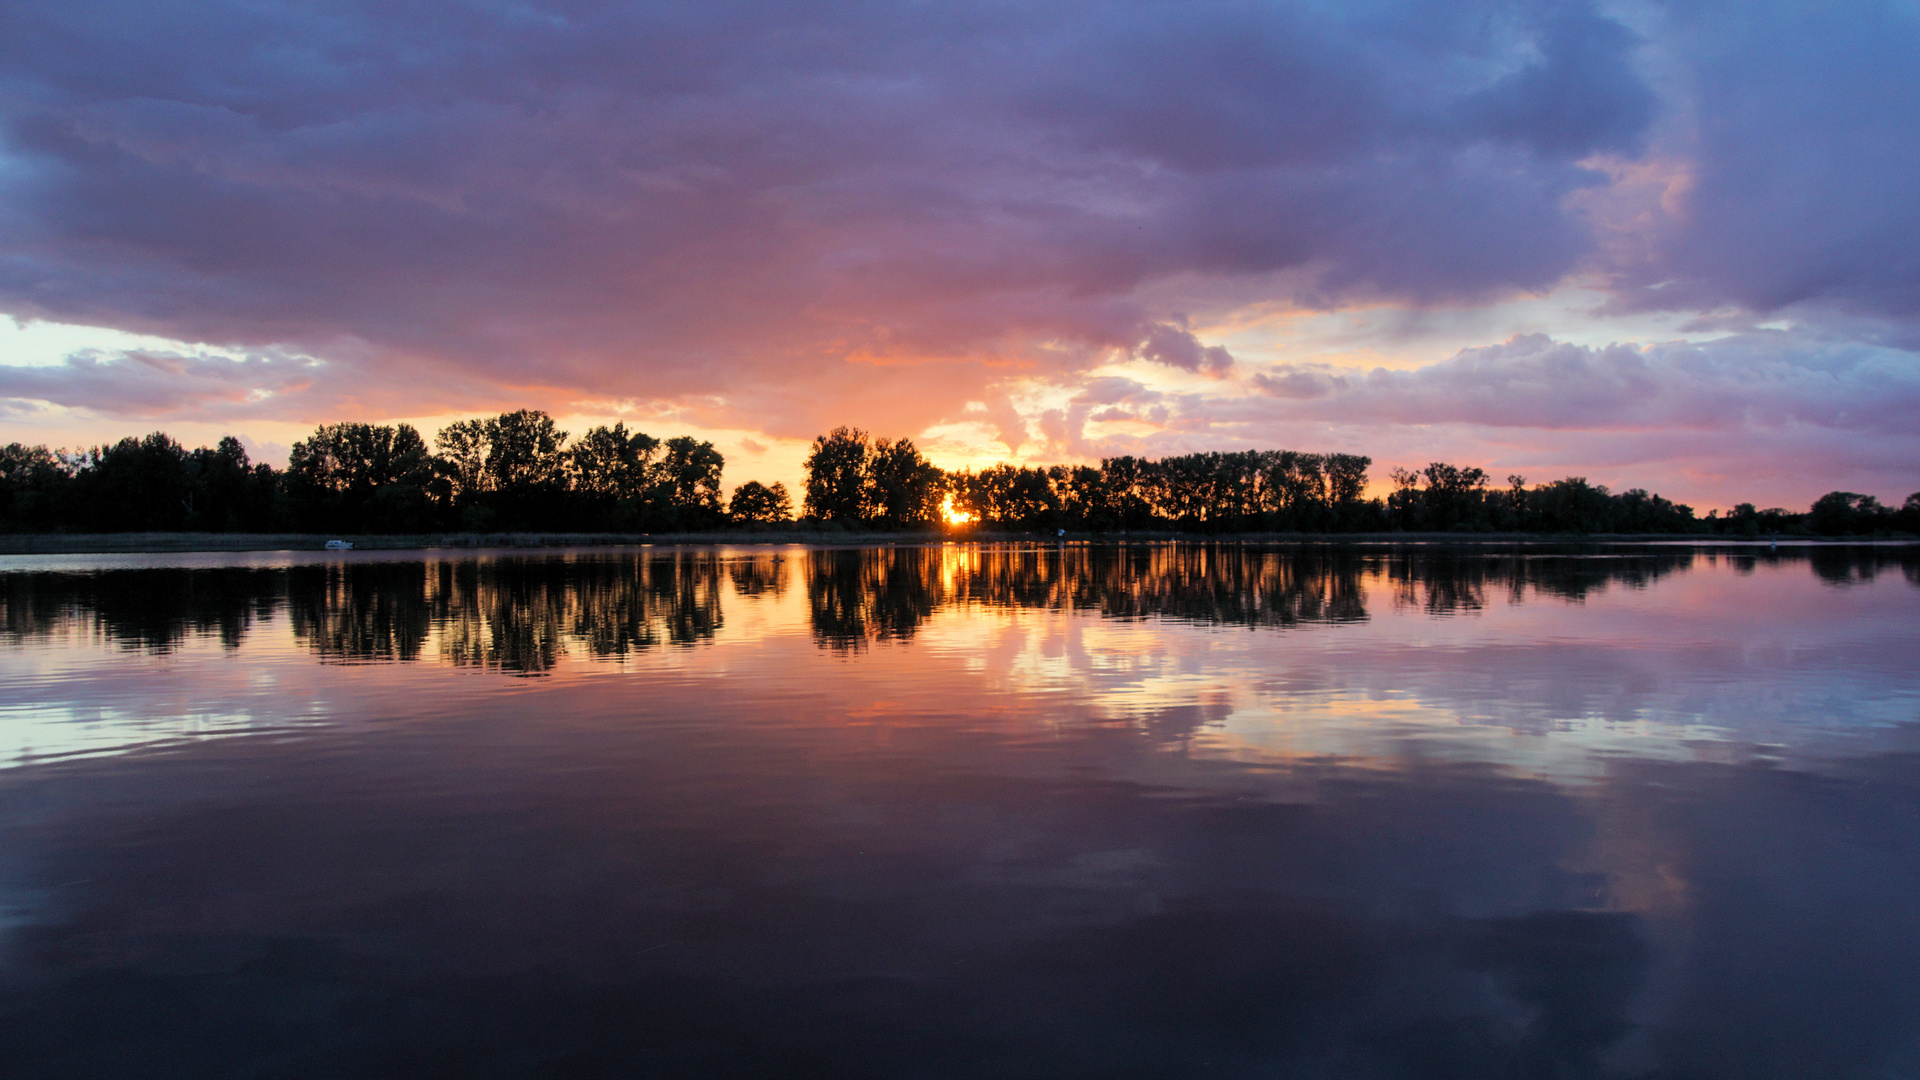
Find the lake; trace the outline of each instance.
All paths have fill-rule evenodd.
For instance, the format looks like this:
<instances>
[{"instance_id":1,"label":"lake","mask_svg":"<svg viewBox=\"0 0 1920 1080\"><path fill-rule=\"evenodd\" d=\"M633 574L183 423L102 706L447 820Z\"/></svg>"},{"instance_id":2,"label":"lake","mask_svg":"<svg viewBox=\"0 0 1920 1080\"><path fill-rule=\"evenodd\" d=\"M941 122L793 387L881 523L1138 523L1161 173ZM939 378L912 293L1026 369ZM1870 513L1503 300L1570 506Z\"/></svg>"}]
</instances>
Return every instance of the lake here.
<instances>
[{"instance_id":1,"label":"lake","mask_svg":"<svg viewBox=\"0 0 1920 1080\"><path fill-rule=\"evenodd\" d=\"M1264 547L1158 544L0 557L0 1074L9 1077L1912 1077L1920 1074L1920 547Z\"/></svg>"}]
</instances>

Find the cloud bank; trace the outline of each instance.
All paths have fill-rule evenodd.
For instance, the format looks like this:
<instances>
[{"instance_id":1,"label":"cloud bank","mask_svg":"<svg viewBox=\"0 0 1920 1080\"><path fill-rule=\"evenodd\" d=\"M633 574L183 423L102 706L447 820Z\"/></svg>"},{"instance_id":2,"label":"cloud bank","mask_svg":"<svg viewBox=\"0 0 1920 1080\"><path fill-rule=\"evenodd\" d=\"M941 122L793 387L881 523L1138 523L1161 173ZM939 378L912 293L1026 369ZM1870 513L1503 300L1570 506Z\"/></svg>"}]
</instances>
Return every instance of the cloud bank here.
<instances>
[{"instance_id":1,"label":"cloud bank","mask_svg":"<svg viewBox=\"0 0 1920 1080\"><path fill-rule=\"evenodd\" d=\"M1224 441L1271 446L1273 432L1298 449L1335 448L1364 452L1402 465L1460 458L1530 475L1535 482L1600 467L1610 481L1653 488L1709 506L1754 499L1804 503L1835 486L1885 492L1897 500L1920 486L1920 424L1920 363L1911 351L1809 332L1759 330L1698 343L1582 346L1531 333L1411 370L1381 368L1359 371L1324 365L1272 365L1245 380L1254 395L1194 394L1158 398L1164 419L1149 431L1114 432L1082 424L1064 442L1086 452L1194 450Z\"/></svg>"},{"instance_id":2,"label":"cloud bank","mask_svg":"<svg viewBox=\"0 0 1920 1080\"><path fill-rule=\"evenodd\" d=\"M1895 436L1916 434L1914 417L1920 414L1920 368L1911 352L1791 333L1762 331L1699 343L1664 343L1641 348L1623 344L1597 348L1557 342L1543 334L1520 335L1502 344L1467 350L1443 362L1408 371L1379 368L1359 374L1320 366L1280 365L1252 376L1257 390L1321 418L1403 424L1465 423L1484 426L1621 431L1714 431L1806 425Z\"/></svg>"},{"instance_id":3,"label":"cloud bank","mask_svg":"<svg viewBox=\"0 0 1920 1080\"><path fill-rule=\"evenodd\" d=\"M1920 297L1920 205L1909 194L1919 161L1920 21L1904 7L1855 4L1811 14L1728 3L1396 2L1359 6L1260 3L824 4L427 4L272 0L243 5L77 0L0 14L0 312L217 344L244 355L321 357L319 369L180 360L168 375L83 359L47 372L0 372L0 394L113 412L270 415L308 419L606 400L677 401L710 420L793 438L842 420L909 432L962 417L967 401L1003 402L1018 381L1066 385L1120 356L1253 389L1246 411L1318 401L1353 423L1520 415L1524 427L1573 430L1603 400L1606 425L1699 432L1735 414L1770 417L1783 379L1910 385ZM1468 366L1513 364L1518 341L1408 377L1253 364L1197 330L1253 301L1307 308L1464 306L1550 290L1573 279L1598 284L1613 312L1672 310L1742 328L1778 312L1889 353L1834 375L1845 340L1798 359L1765 351L1691 384L1686 363L1627 352L1547 356L1475 390ZM1867 438L1912 433L1881 397L1865 390L1806 423ZM1676 375L1643 388L1629 353ZM998 416L1002 440L1020 444L1026 419Z\"/></svg>"}]
</instances>

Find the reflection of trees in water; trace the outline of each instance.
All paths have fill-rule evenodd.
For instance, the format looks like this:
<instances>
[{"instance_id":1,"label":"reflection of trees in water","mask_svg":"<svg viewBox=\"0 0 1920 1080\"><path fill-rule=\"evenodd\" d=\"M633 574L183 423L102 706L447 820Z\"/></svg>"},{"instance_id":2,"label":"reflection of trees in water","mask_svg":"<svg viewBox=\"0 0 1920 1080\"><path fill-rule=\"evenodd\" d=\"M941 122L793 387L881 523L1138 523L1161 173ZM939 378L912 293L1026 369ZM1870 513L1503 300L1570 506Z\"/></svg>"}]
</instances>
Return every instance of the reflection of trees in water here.
<instances>
[{"instance_id":1,"label":"reflection of trees in water","mask_svg":"<svg viewBox=\"0 0 1920 1080\"><path fill-rule=\"evenodd\" d=\"M550 670L572 644L591 658L617 658L667 644L685 645L712 638L722 621L720 596L722 564L713 553L678 553L661 557L642 555L456 560L435 564L429 577L429 602L439 634L439 655L444 663L535 675Z\"/></svg>"},{"instance_id":2,"label":"reflection of trees in water","mask_svg":"<svg viewBox=\"0 0 1920 1080\"><path fill-rule=\"evenodd\" d=\"M903 639L910 636L921 622L948 599L940 572L941 548L834 549L810 552L807 562L807 587L812 630L818 642L838 650L857 648L869 639Z\"/></svg>"},{"instance_id":3,"label":"reflection of trees in water","mask_svg":"<svg viewBox=\"0 0 1920 1080\"><path fill-rule=\"evenodd\" d=\"M553 574L517 572L516 560L459 560L435 564L427 575L432 588L427 598L438 630L438 655L442 662L458 666L474 666L520 674L538 674L550 670L565 651L559 637L569 615L566 582Z\"/></svg>"},{"instance_id":4,"label":"reflection of trees in water","mask_svg":"<svg viewBox=\"0 0 1920 1080\"><path fill-rule=\"evenodd\" d=\"M905 639L937 608L958 605L1091 611L1113 618L1161 617L1206 624L1272 626L1359 621L1367 617L1359 585L1360 557L1337 549L1260 550L1235 546L1164 545L1149 547L1092 546L948 547L814 551L808 561L808 594L814 634L821 643L836 649L856 648L868 640Z\"/></svg>"},{"instance_id":5,"label":"reflection of trees in water","mask_svg":"<svg viewBox=\"0 0 1920 1080\"><path fill-rule=\"evenodd\" d=\"M687 645L712 638L722 623L721 590L725 563L711 552L684 552L665 557L633 557L594 560L578 563L571 633L586 645L589 655L602 658L624 656L664 644Z\"/></svg>"},{"instance_id":6,"label":"reflection of trees in water","mask_svg":"<svg viewBox=\"0 0 1920 1080\"><path fill-rule=\"evenodd\" d=\"M782 554L763 554L730 558L726 564L737 595L751 597L766 595L776 598L783 596L788 586L788 557Z\"/></svg>"},{"instance_id":7,"label":"reflection of trees in water","mask_svg":"<svg viewBox=\"0 0 1920 1080\"><path fill-rule=\"evenodd\" d=\"M1565 554L1531 552L1490 554L1469 549L1403 550L1379 557L1379 569L1397 605L1442 614L1477 611L1488 604L1490 594L1503 594L1506 602L1519 603L1530 593L1577 603L1616 584L1636 589L1646 587L1667 575L1691 567L1697 555L1688 550L1646 552L1623 555Z\"/></svg>"},{"instance_id":8,"label":"reflection of trees in water","mask_svg":"<svg viewBox=\"0 0 1920 1080\"><path fill-rule=\"evenodd\" d=\"M1815 573L1826 582L1837 586L1872 582L1882 572L1892 573L1897 567L1909 583L1920 585L1920 548L1909 546L1897 548L1862 546L1856 547L1816 547L1809 549L1809 560ZM1775 555L1769 552L1770 562Z\"/></svg>"},{"instance_id":9,"label":"reflection of trees in water","mask_svg":"<svg viewBox=\"0 0 1920 1080\"><path fill-rule=\"evenodd\" d=\"M1920 545L1880 546L1862 544L1855 546L1821 546L1736 550L1719 556L1740 575L1752 574L1760 566L1777 567L1805 560L1818 577L1829 584L1842 585L1873 582L1882 573L1891 574L1897 568L1909 584L1920 586Z\"/></svg>"},{"instance_id":10,"label":"reflection of trees in water","mask_svg":"<svg viewBox=\"0 0 1920 1080\"><path fill-rule=\"evenodd\" d=\"M1350 550L1309 548L1289 550L1264 550L1233 546L1183 545L1148 549L1088 549L1081 570L1085 576L1075 589L1077 607L1095 609L1111 617L1160 617L1205 624L1269 626L1356 622L1368 618L1359 581L1364 561Z\"/></svg>"},{"instance_id":11,"label":"reflection of trees in water","mask_svg":"<svg viewBox=\"0 0 1920 1080\"><path fill-rule=\"evenodd\" d=\"M314 563L282 568L187 568L0 574L0 642L88 634L133 647L166 652L199 634L236 647L258 621L285 611L296 639L326 661L413 661L429 656L450 664L529 674L548 671L567 653L606 659L712 639L723 621L722 595L779 598L795 574L804 578L813 634L822 645L842 650L912 635L939 607L972 606L1087 611L1114 618L1164 618L1209 625L1284 626L1344 623L1367 619L1364 585L1383 582L1396 604L1437 613L1472 612L1501 597L1516 602L1532 595L1574 601L1613 586L1644 587L1701 559L1746 573L1761 565L1807 564L1824 582L1863 583L1895 570L1920 586L1920 547L1824 547L1698 553L1684 548L1616 552L1497 552L1460 548L1382 550L1165 544L1148 546L944 546L724 555L714 551L637 552Z\"/></svg>"},{"instance_id":12,"label":"reflection of trees in water","mask_svg":"<svg viewBox=\"0 0 1920 1080\"><path fill-rule=\"evenodd\" d=\"M110 641L155 652L172 651L193 636L216 636L227 648L237 647L256 621L271 614L278 605L277 571L243 568L212 571L170 568L79 573L0 573L0 632L8 642L76 633L96 633Z\"/></svg>"},{"instance_id":13,"label":"reflection of trees in water","mask_svg":"<svg viewBox=\"0 0 1920 1080\"><path fill-rule=\"evenodd\" d=\"M214 635L236 647L255 622L284 610L294 637L326 662L414 661L431 654L444 663L528 674L547 672L570 650L595 658L617 657L665 644L689 644L711 638L721 623L722 561L713 553L633 554L625 555L318 563L282 568L153 569L74 574L0 574L0 632L9 642L94 631L111 641L155 651L171 651L193 635Z\"/></svg>"},{"instance_id":14,"label":"reflection of trees in water","mask_svg":"<svg viewBox=\"0 0 1920 1080\"><path fill-rule=\"evenodd\" d=\"M295 637L324 659L350 661L411 661L419 658L431 627L431 614L423 597L427 563L374 563L295 566L286 571L285 584L291 625Z\"/></svg>"}]
</instances>

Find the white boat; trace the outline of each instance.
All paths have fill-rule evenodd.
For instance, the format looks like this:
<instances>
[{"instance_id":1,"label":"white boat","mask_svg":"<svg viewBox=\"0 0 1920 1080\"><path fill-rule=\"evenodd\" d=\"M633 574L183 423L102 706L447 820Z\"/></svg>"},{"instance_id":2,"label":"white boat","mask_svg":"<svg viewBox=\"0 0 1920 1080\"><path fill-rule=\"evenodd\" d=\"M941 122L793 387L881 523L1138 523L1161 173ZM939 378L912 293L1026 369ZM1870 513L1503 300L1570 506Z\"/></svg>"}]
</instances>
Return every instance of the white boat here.
<instances>
[{"instance_id":1,"label":"white boat","mask_svg":"<svg viewBox=\"0 0 1920 1080\"><path fill-rule=\"evenodd\" d=\"M354 546L352 542L340 540L330 540L325 543L325 550L352 550Z\"/></svg>"}]
</instances>

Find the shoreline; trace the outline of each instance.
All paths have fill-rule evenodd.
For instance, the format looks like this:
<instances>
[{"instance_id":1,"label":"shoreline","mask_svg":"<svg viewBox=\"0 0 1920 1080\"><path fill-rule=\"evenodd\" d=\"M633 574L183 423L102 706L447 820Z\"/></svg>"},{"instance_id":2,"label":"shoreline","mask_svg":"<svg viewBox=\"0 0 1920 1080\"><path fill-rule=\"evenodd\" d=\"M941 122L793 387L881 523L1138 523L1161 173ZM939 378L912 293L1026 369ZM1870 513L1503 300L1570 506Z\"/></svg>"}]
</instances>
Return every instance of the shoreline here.
<instances>
[{"instance_id":1,"label":"shoreline","mask_svg":"<svg viewBox=\"0 0 1920 1080\"><path fill-rule=\"evenodd\" d=\"M0 555L116 553L120 554L324 550L328 540L348 540L356 551L665 546L880 546L1008 542L1263 544L1331 546L1417 544L1432 545L1663 543L1742 546L1769 545L1900 545L1920 543L1920 536L1846 537L1780 536L1741 537L1693 534L1606 534L1405 532L1333 534L1307 533L1259 533L1205 534L1165 531L1047 534L977 530L960 533L893 532L857 533L797 529L789 531L746 531L670 533L602 533L462 532L359 536L306 533L178 533L0 534Z\"/></svg>"}]
</instances>

